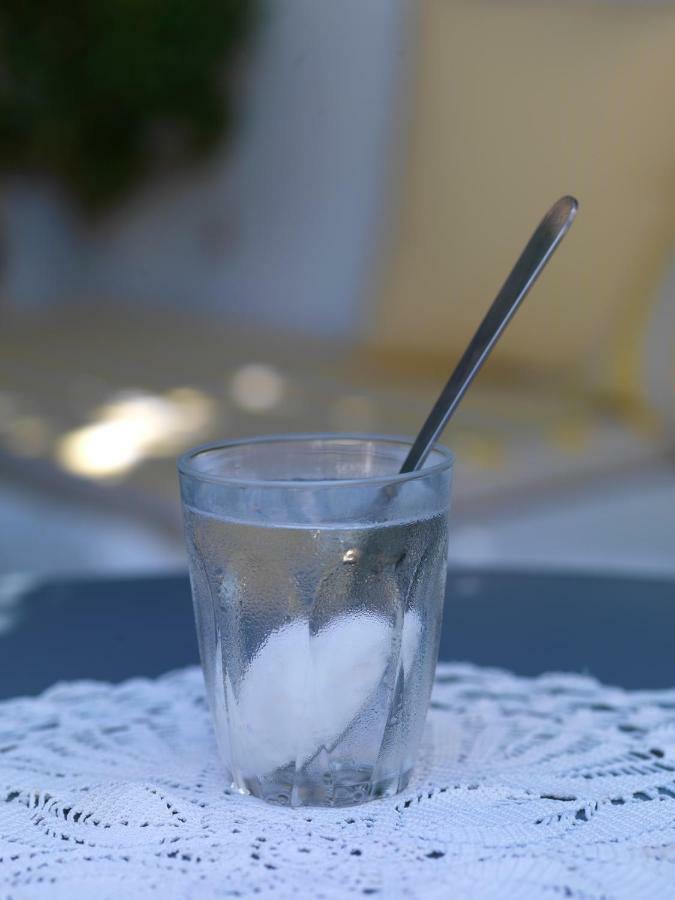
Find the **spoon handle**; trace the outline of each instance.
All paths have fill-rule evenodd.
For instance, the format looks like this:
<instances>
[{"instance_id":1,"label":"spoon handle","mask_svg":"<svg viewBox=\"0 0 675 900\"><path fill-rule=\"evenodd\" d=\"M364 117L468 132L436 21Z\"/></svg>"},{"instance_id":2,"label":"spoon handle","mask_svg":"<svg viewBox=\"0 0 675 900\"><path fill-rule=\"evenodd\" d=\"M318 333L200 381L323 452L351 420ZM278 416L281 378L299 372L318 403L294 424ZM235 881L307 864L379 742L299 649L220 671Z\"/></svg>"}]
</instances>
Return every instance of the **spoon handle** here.
<instances>
[{"instance_id":1,"label":"spoon handle","mask_svg":"<svg viewBox=\"0 0 675 900\"><path fill-rule=\"evenodd\" d=\"M554 204L536 229L491 306L427 418L401 468L401 473L409 472L421 467L474 378L502 333L571 225L578 207L577 201L571 196L565 196Z\"/></svg>"}]
</instances>

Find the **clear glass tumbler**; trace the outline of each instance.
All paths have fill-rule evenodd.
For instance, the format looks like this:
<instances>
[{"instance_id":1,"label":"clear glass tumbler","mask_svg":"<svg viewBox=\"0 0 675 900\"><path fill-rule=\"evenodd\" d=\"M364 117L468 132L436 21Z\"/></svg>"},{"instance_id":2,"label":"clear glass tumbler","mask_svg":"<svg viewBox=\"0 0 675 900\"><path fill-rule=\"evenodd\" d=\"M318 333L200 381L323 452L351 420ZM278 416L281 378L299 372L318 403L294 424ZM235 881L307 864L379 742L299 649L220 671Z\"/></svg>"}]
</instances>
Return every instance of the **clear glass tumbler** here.
<instances>
[{"instance_id":1,"label":"clear glass tumbler","mask_svg":"<svg viewBox=\"0 0 675 900\"><path fill-rule=\"evenodd\" d=\"M179 470L193 598L202 664L220 752L234 788L271 802L293 805L342 806L396 793L408 783L423 729L437 657L445 583L452 456L443 448L434 449L422 471L401 475L397 472L411 445L407 440L365 435L300 435L266 437L198 448L180 457Z\"/></svg>"}]
</instances>

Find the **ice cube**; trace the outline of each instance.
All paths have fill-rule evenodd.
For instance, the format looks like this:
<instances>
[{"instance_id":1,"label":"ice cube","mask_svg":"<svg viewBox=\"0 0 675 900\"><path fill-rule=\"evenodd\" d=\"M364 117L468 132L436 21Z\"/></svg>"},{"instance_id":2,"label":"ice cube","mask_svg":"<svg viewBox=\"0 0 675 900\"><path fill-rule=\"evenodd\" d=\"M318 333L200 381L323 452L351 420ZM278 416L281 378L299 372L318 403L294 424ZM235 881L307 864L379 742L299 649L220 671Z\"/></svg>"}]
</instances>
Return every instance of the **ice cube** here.
<instances>
[{"instance_id":1,"label":"ice cube","mask_svg":"<svg viewBox=\"0 0 675 900\"><path fill-rule=\"evenodd\" d=\"M393 647L393 629L391 623L379 616L360 614L338 617L318 633L311 635L306 621L298 621L274 631L253 658L241 684L237 700L230 694L228 704L236 703L236 717L243 731L240 747L240 762L245 774L260 775L294 762L299 766L305 764L323 747L331 747L368 702L383 678ZM411 610L405 614L401 642L401 664L407 676L418 647L421 629L419 617Z\"/></svg>"}]
</instances>

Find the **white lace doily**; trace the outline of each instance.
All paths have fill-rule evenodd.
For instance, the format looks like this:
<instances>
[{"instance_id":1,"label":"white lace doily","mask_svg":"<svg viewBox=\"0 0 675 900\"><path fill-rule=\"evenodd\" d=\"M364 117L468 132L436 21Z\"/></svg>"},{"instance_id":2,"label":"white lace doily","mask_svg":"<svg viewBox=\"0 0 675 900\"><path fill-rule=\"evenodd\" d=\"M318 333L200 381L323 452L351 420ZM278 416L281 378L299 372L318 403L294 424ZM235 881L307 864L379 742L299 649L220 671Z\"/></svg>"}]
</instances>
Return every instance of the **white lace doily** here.
<instances>
[{"instance_id":1,"label":"white lace doily","mask_svg":"<svg viewBox=\"0 0 675 900\"><path fill-rule=\"evenodd\" d=\"M133 680L118 686L88 682L57 685L41 697L0 703L0 896L5 900L104 898L317 897L362 896L444 898L661 898L675 895L675 691L627 693L578 676L556 675L524 680L502 672L455 665L439 667L427 734L413 785L398 797L343 810L290 810L228 793L216 756L199 670L189 669L154 680Z\"/></svg>"}]
</instances>

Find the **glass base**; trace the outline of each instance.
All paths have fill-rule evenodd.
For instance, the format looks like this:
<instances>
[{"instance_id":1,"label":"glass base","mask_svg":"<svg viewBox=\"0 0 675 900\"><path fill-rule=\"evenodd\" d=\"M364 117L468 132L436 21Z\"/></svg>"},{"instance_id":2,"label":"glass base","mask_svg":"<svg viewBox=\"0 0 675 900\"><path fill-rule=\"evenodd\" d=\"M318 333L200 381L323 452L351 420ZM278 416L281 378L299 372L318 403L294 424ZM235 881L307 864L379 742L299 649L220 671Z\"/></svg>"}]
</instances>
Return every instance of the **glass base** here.
<instances>
[{"instance_id":1,"label":"glass base","mask_svg":"<svg viewBox=\"0 0 675 900\"><path fill-rule=\"evenodd\" d=\"M367 767L341 770L332 774L328 773L320 780L298 776L293 766L276 771L272 777L246 777L232 784L232 788L243 794L252 795L271 804L294 807L346 807L397 794L407 786L412 773L412 769L398 775L372 780L373 769Z\"/></svg>"}]
</instances>

